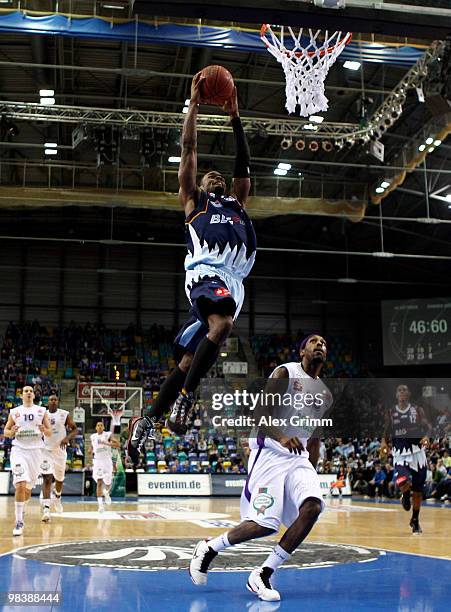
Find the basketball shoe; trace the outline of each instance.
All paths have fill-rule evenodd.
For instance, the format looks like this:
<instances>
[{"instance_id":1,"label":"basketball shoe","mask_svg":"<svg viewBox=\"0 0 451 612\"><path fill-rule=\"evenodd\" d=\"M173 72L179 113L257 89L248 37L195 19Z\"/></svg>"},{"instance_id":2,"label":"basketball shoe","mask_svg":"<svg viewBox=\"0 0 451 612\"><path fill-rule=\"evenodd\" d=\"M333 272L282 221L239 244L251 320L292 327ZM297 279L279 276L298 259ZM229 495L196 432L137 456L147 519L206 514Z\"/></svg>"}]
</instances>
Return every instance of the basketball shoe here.
<instances>
[{"instance_id":1,"label":"basketball shoe","mask_svg":"<svg viewBox=\"0 0 451 612\"><path fill-rule=\"evenodd\" d=\"M41 519L42 522L50 522L51 518L50 512L50 508L46 507L44 507Z\"/></svg>"},{"instance_id":2,"label":"basketball shoe","mask_svg":"<svg viewBox=\"0 0 451 612\"><path fill-rule=\"evenodd\" d=\"M23 534L24 524L23 522L19 521L17 521L13 530L13 536L20 536Z\"/></svg>"},{"instance_id":3,"label":"basketball shoe","mask_svg":"<svg viewBox=\"0 0 451 612\"><path fill-rule=\"evenodd\" d=\"M422 533L422 530L420 524L419 526L419 521L418 519L414 519L412 518L409 524L412 529L412 533L416 535L418 535Z\"/></svg>"},{"instance_id":4,"label":"basketball shoe","mask_svg":"<svg viewBox=\"0 0 451 612\"><path fill-rule=\"evenodd\" d=\"M126 446L126 451L128 456L134 465L139 464L140 455L148 438L155 438L155 424L156 420L154 417L150 419L147 417L133 417L129 423L129 434Z\"/></svg>"},{"instance_id":5,"label":"basketball shoe","mask_svg":"<svg viewBox=\"0 0 451 612\"><path fill-rule=\"evenodd\" d=\"M280 593L271 586L270 578L273 572L273 569L268 567L260 567L253 570L249 576L247 584L247 588L258 596L262 601L280 601Z\"/></svg>"},{"instance_id":6,"label":"basketball shoe","mask_svg":"<svg viewBox=\"0 0 451 612\"><path fill-rule=\"evenodd\" d=\"M63 507L60 496L55 496L54 504L54 508L56 513L61 514L63 513Z\"/></svg>"},{"instance_id":7,"label":"basketball shoe","mask_svg":"<svg viewBox=\"0 0 451 612\"><path fill-rule=\"evenodd\" d=\"M212 561L217 555L218 553L211 548L206 540L201 540L196 546L194 550L191 562L190 561L189 572L190 576L194 584L199 585L203 585L207 583L207 574L209 566Z\"/></svg>"},{"instance_id":8,"label":"basketball shoe","mask_svg":"<svg viewBox=\"0 0 451 612\"><path fill-rule=\"evenodd\" d=\"M169 417L166 421L166 425L174 434L183 435L187 433L189 419L194 403L194 393L182 390L172 407Z\"/></svg>"}]
</instances>

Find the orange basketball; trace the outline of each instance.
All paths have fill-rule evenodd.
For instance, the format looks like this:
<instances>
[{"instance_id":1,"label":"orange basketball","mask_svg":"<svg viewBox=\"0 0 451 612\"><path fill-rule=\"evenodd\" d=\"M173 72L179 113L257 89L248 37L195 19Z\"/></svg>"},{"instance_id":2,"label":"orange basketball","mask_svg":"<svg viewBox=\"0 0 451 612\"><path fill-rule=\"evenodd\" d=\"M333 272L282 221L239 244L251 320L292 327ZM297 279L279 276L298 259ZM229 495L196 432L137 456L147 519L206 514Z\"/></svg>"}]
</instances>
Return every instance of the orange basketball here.
<instances>
[{"instance_id":1,"label":"orange basketball","mask_svg":"<svg viewBox=\"0 0 451 612\"><path fill-rule=\"evenodd\" d=\"M218 65L210 65L203 69L201 75L206 78L201 84L200 90L203 103L221 106L233 95L234 87L233 77L229 71L223 67Z\"/></svg>"}]
</instances>

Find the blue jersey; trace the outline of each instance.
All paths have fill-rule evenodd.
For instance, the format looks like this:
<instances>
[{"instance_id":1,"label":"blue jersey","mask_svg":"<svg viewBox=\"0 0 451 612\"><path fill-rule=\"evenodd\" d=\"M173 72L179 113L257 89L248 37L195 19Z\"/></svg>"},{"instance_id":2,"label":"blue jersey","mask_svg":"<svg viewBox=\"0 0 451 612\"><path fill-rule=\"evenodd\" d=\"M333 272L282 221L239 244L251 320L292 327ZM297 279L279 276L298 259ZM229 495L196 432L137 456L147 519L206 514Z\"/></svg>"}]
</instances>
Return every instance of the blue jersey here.
<instances>
[{"instance_id":1,"label":"blue jersey","mask_svg":"<svg viewBox=\"0 0 451 612\"><path fill-rule=\"evenodd\" d=\"M247 277L254 263L256 251L256 237L251 220L244 209L235 198L229 195L217 196L213 193L208 193L200 191L198 205L186 219L185 230L188 253L185 259L185 270L195 270L197 266L206 265L221 270L239 279Z\"/></svg>"}]
</instances>

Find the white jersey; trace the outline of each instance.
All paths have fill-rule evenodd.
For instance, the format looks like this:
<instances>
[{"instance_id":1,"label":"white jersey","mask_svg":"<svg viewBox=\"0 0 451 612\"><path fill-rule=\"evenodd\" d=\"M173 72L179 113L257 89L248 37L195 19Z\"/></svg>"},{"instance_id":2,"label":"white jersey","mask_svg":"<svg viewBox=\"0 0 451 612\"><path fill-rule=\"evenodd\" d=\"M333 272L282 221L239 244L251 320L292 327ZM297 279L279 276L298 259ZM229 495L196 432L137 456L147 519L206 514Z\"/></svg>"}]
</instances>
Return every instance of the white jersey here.
<instances>
[{"instance_id":1,"label":"white jersey","mask_svg":"<svg viewBox=\"0 0 451 612\"><path fill-rule=\"evenodd\" d=\"M42 425L44 416L46 411L44 407L38 406L33 404L31 407L24 407L23 405L10 409L10 414L14 420L14 424L20 427L12 441L12 446L27 449L35 449L44 447L44 435L39 429L39 425Z\"/></svg>"},{"instance_id":2,"label":"white jersey","mask_svg":"<svg viewBox=\"0 0 451 612\"><path fill-rule=\"evenodd\" d=\"M332 396L324 383L319 379L314 379L306 373L300 362L290 362L281 365L274 369L269 378L274 378L275 372L283 367L288 371L288 386L284 394L288 401L282 401L282 406L277 409L277 418L286 418L287 424L282 428L285 435L289 437L297 436L306 450L308 439L318 427L318 423L310 423L311 419L320 419L332 404ZM292 456L289 450L273 439L260 433L257 437L249 439L249 448L270 448L278 452ZM308 458L308 451L304 450L299 455Z\"/></svg>"},{"instance_id":3,"label":"white jersey","mask_svg":"<svg viewBox=\"0 0 451 612\"><path fill-rule=\"evenodd\" d=\"M102 434L95 433L91 435L91 442L93 451L93 455L94 461L112 461L112 447L104 443L110 442L111 432L104 431Z\"/></svg>"},{"instance_id":4,"label":"white jersey","mask_svg":"<svg viewBox=\"0 0 451 612\"><path fill-rule=\"evenodd\" d=\"M48 418L52 429L52 435L44 439L46 450L52 450L60 447L60 443L67 436L66 426L66 422L69 412L59 408L54 412L47 411Z\"/></svg>"}]
</instances>

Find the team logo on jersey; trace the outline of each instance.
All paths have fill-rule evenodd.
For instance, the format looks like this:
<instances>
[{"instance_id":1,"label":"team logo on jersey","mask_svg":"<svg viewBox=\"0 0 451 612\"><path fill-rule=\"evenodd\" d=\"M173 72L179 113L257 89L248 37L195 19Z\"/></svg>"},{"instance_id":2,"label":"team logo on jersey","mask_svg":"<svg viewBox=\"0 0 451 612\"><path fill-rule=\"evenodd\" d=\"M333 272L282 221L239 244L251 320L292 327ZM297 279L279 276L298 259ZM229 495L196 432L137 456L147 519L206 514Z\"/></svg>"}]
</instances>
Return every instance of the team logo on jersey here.
<instances>
[{"instance_id":1,"label":"team logo on jersey","mask_svg":"<svg viewBox=\"0 0 451 612\"><path fill-rule=\"evenodd\" d=\"M211 202L212 205L217 208L221 208L223 206L220 202L216 201L215 202Z\"/></svg>"},{"instance_id":2,"label":"team logo on jersey","mask_svg":"<svg viewBox=\"0 0 451 612\"><path fill-rule=\"evenodd\" d=\"M237 216L230 217L223 214L213 214L210 220L210 224L221 224L230 223L231 225L238 224L245 225L244 221L242 221L241 217Z\"/></svg>"},{"instance_id":3,"label":"team logo on jersey","mask_svg":"<svg viewBox=\"0 0 451 612\"><path fill-rule=\"evenodd\" d=\"M41 470L44 472L49 471L51 467L50 462L46 459L44 460L43 460L40 466Z\"/></svg>"},{"instance_id":4,"label":"team logo on jersey","mask_svg":"<svg viewBox=\"0 0 451 612\"><path fill-rule=\"evenodd\" d=\"M231 295L229 290L225 288L221 288L219 287L214 290L215 295L221 297L229 296Z\"/></svg>"},{"instance_id":5,"label":"team logo on jersey","mask_svg":"<svg viewBox=\"0 0 451 612\"><path fill-rule=\"evenodd\" d=\"M15 464L13 467L12 471L14 476L17 477L22 477L25 472L25 471L24 467L20 464Z\"/></svg>"},{"instance_id":6,"label":"team logo on jersey","mask_svg":"<svg viewBox=\"0 0 451 612\"><path fill-rule=\"evenodd\" d=\"M266 510L270 508L274 503L274 497L267 493L268 489L266 488L259 488L258 493L254 500L253 505L254 509L257 511L257 515L261 514L265 514Z\"/></svg>"}]
</instances>

